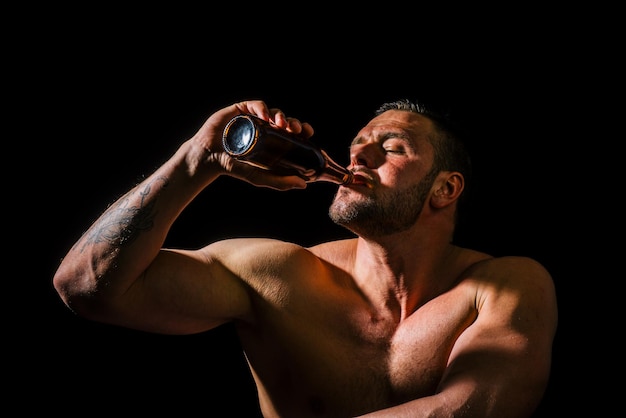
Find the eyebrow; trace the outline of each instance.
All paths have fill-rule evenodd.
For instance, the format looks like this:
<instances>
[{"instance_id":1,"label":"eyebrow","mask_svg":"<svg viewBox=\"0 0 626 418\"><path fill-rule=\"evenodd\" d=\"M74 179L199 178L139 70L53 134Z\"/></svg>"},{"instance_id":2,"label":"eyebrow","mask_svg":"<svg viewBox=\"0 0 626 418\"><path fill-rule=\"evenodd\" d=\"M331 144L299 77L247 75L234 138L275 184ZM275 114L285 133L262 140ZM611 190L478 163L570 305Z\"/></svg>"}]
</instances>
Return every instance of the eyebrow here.
<instances>
[{"instance_id":1,"label":"eyebrow","mask_svg":"<svg viewBox=\"0 0 626 418\"><path fill-rule=\"evenodd\" d=\"M397 138L402 140L407 143L407 145L414 149L414 147L409 134L403 131L399 132L391 132L387 131L379 137L376 137L376 141L382 143L389 139L393 138ZM366 139L361 136L357 136L351 141L351 145L354 145L366 142Z\"/></svg>"}]
</instances>

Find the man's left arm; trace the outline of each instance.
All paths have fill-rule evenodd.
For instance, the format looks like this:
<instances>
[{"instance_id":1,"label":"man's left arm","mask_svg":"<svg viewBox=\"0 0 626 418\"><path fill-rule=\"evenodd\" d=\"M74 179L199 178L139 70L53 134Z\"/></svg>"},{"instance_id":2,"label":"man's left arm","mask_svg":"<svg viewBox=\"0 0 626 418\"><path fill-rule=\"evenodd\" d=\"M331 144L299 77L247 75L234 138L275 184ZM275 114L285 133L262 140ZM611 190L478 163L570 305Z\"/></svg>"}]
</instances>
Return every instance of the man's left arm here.
<instances>
[{"instance_id":1,"label":"man's left arm","mask_svg":"<svg viewBox=\"0 0 626 418\"><path fill-rule=\"evenodd\" d=\"M450 354L448 364L435 395L414 400L392 408L366 415L368 417L450 417L455 416L489 418L522 418L531 416L539 404L545 392L550 375L552 356L552 347L558 320L556 297L553 280L545 268L534 260L522 257L506 257L490 260L476 267L472 274L478 284L475 301L478 314L475 321L458 338Z\"/></svg>"}]
</instances>

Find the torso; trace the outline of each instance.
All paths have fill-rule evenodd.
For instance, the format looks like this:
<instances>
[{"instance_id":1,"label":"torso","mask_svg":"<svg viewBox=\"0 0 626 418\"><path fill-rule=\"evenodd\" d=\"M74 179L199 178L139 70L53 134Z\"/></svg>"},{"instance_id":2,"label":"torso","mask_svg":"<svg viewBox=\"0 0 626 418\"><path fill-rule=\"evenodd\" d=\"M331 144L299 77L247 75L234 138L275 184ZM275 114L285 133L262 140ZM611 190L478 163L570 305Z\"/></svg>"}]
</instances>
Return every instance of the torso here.
<instances>
[{"instance_id":1,"label":"torso","mask_svg":"<svg viewBox=\"0 0 626 418\"><path fill-rule=\"evenodd\" d=\"M373 310L344 269L329 262L321 262L305 249L295 264L298 272L280 271L263 278L263 283L251 283L258 290L253 293L254 324L238 323L241 341L259 388L259 397L266 416L328 417L333 416L352 416L400 403L409 399L433 393L447 364L449 354L456 339L476 318L477 312L475 301L476 290L472 280L460 280L455 286L429 301L400 322L389 315ZM263 285L280 287L283 292L266 294Z\"/></svg>"}]
</instances>

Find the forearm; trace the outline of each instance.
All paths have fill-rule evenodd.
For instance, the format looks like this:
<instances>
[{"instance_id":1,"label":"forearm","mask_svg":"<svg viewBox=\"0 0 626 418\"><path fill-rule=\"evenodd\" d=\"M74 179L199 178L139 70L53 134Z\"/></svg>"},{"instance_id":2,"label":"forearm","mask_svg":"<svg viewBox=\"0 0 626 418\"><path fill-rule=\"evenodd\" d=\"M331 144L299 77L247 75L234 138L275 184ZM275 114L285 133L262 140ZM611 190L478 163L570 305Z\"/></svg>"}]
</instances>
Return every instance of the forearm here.
<instances>
[{"instance_id":1,"label":"forearm","mask_svg":"<svg viewBox=\"0 0 626 418\"><path fill-rule=\"evenodd\" d=\"M99 315L98 310L115 302L116 298L124 294L149 266L160 250L171 226L180 213L201 190L217 177L219 170L204 163L207 159L206 151L187 141L174 156L150 176L111 205L89 228L64 257L54 277L54 285L65 303L74 310L86 316Z\"/></svg>"},{"instance_id":2,"label":"forearm","mask_svg":"<svg viewBox=\"0 0 626 418\"><path fill-rule=\"evenodd\" d=\"M541 396L541 389L529 395L521 386L518 390L510 388L509 392L503 388L485 387L471 383L472 379L467 379L465 383L460 382L445 390L436 394L415 399L390 408L372 412L358 417L359 418L400 418L404 417L419 418L447 418L460 416L470 418L527 418L531 416Z\"/></svg>"},{"instance_id":3,"label":"forearm","mask_svg":"<svg viewBox=\"0 0 626 418\"><path fill-rule=\"evenodd\" d=\"M492 415L486 415L483 408L474 408L469 405L456 407L447 404L442 400L440 395L418 399L389 408L362 415L356 418L449 418L459 416L468 417L484 418Z\"/></svg>"}]
</instances>

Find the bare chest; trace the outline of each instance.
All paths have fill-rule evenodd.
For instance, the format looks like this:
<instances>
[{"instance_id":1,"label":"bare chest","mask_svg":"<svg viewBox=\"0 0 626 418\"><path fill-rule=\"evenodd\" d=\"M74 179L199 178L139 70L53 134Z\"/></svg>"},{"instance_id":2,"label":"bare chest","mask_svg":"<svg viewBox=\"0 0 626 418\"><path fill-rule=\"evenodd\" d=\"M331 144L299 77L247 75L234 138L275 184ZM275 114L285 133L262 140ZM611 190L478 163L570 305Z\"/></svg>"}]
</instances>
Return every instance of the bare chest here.
<instances>
[{"instance_id":1,"label":"bare chest","mask_svg":"<svg viewBox=\"0 0 626 418\"><path fill-rule=\"evenodd\" d=\"M345 300L341 304L334 300L317 301L305 308L301 307L290 312L268 317L268 327L261 333L268 344L250 344L249 360L258 380L270 392L283 394L287 403L324 405L323 409L344 410L348 415L359 411L384 407L417 397L433 393L444 371L455 340L474 319L475 313L467 308L452 295L442 295L419 309L400 323L390 315L375 315L361 304ZM325 304L318 307L314 303Z\"/></svg>"},{"instance_id":2,"label":"bare chest","mask_svg":"<svg viewBox=\"0 0 626 418\"><path fill-rule=\"evenodd\" d=\"M400 401L430 394L434 392L448 363L449 356L457 338L475 319L475 312L467 308L468 304L454 304L449 299L453 297L443 296L426 304L400 323L390 318L370 318L366 313L358 311L346 316L345 328L352 335L344 335L352 343L353 361L350 367L359 370L358 364L368 357L376 372L370 376L378 380L377 386L387 389L381 393L387 393L388 400Z\"/></svg>"}]
</instances>

